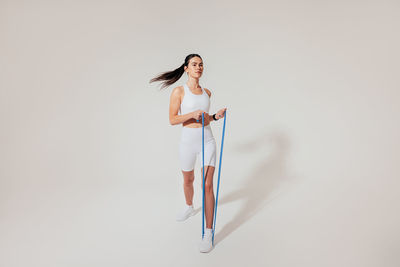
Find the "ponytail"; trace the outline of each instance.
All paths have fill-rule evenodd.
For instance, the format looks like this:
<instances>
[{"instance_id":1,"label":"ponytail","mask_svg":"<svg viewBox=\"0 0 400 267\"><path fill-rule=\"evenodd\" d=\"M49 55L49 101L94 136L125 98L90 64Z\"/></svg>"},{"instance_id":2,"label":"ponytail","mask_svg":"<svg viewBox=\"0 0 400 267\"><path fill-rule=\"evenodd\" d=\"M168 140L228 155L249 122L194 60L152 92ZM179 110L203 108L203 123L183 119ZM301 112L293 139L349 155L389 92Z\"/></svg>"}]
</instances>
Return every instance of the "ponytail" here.
<instances>
[{"instance_id":1,"label":"ponytail","mask_svg":"<svg viewBox=\"0 0 400 267\"><path fill-rule=\"evenodd\" d=\"M149 84L150 83L158 81L163 81L162 85L160 90L170 86L180 79L184 72L184 67L189 65L188 64L190 59L194 57L198 57L201 58L200 55L196 54L190 54L185 58L185 62L179 67L175 70L162 73L154 78L150 80Z\"/></svg>"}]
</instances>

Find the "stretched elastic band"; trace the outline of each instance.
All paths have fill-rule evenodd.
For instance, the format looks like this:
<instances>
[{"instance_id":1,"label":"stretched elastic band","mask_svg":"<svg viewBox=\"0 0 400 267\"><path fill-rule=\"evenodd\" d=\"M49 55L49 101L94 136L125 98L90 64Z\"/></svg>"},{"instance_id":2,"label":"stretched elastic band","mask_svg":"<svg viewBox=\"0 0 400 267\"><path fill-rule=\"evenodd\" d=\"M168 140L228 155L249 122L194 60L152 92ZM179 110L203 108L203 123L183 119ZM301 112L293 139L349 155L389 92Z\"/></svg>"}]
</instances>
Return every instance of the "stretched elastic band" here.
<instances>
[{"instance_id":1,"label":"stretched elastic band","mask_svg":"<svg viewBox=\"0 0 400 267\"><path fill-rule=\"evenodd\" d=\"M221 169L223 150L224 136L225 132L226 118L226 110L224 113L224 120L222 136L220 155L219 167L218 171L218 175L217 190L215 206L214 213L213 227L211 228L213 229L212 234L212 245L214 245L214 236L216 224L217 209L219 192L220 179ZM202 115L202 157L203 173L202 171L203 179L203 195L202 216L202 238L204 238L204 229L205 207L205 179L204 158L204 112Z\"/></svg>"},{"instance_id":2,"label":"stretched elastic band","mask_svg":"<svg viewBox=\"0 0 400 267\"><path fill-rule=\"evenodd\" d=\"M202 154L203 176L203 195L202 215L202 239L204 236L204 227L205 205L205 178L204 161L204 113L202 113Z\"/></svg>"},{"instance_id":3,"label":"stretched elastic band","mask_svg":"<svg viewBox=\"0 0 400 267\"><path fill-rule=\"evenodd\" d=\"M214 236L216 224L217 210L218 199L219 193L220 178L221 168L222 159L223 149L224 138L225 130L226 115L226 111L225 109L224 116L224 120L222 137L221 146L220 157L218 175L217 190L215 207L214 214L213 228L212 241L212 245L214 245Z\"/></svg>"}]
</instances>

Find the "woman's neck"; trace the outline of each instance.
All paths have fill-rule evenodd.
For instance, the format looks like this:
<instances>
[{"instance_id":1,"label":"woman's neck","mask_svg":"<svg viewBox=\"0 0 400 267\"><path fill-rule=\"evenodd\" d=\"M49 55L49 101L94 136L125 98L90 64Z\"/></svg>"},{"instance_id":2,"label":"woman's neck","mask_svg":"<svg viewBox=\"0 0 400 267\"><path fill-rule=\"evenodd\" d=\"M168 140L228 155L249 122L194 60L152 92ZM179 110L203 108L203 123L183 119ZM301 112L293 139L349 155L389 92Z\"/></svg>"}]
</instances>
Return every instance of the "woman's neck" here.
<instances>
[{"instance_id":1,"label":"woman's neck","mask_svg":"<svg viewBox=\"0 0 400 267\"><path fill-rule=\"evenodd\" d=\"M191 88L194 89L196 89L200 87L199 84L199 79L189 78L189 79L186 84Z\"/></svg>"}]
</instances>

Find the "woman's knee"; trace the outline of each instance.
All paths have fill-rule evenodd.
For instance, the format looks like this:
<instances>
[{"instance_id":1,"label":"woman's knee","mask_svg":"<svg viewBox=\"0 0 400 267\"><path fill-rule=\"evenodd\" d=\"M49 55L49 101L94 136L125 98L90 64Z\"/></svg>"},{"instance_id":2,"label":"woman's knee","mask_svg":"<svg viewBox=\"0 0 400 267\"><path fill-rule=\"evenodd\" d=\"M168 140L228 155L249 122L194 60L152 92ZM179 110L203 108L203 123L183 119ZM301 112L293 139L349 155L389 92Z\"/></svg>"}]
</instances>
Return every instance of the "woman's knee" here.
<instances>
[{"instance_id":1,"label":"woman's knee","mask_svg":"<svg viewBox=\"0 0 400 267\"><path fill-rule=\"evenodd\" d=\"M213 182L208 180L205 182L205 191L209 193L213 192Z\"/></svg>"},{"instance_id":2,"label":"woman's knee","mask_svg":"<svg viewBox=\"0 0 400 267\"><path fill-rule=\"evenodd\" d=\"M188 178L184 179L184 184L187 185L192 185L194 181L194 177L192 178Z\"/></svg>"},{"instance_id":3,"label":"woman's knee","mask_svg":"<svg viewBox=\"0 0 400 267\"><path fill-rule=\"evenodd\" d=\"M185 185L189 185L193 184L194 180L194 171L188 171L190 172L183 171L184 183Z\"/></svg>"}]
</instances>

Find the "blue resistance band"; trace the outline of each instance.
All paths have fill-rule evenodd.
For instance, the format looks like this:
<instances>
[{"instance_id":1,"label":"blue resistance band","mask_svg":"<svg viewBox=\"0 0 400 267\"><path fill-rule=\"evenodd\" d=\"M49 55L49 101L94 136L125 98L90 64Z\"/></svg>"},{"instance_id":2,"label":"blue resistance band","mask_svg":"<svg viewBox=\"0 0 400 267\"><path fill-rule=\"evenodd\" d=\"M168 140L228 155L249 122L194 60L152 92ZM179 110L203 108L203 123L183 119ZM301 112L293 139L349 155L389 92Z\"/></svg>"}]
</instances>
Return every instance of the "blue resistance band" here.
<instances>
[{"instance_id":1,"label":"blue resistance band","mask_svg":"<svg viewBox=\"0 0 400 267\"><path fill-rule=\"evenodd\" d=\"M220 157L218 175L217 190L215 206L214 213L213 228L212 226L213 232L212 241L212 245L214 245L214 237L216 221L217 209L218 200L219 192L220 179L221 167L223 150L224 136L225 132L226 116L226 111L225 109L224 116L224 120L222 137L221 146ZM203 196L202 217L202 238L204 238L204 221L205 211L204 213L205 207L205 189L204 191L205 184L205 180L204 159L204 112L202 115L202 147L203 177Z\"/></svg>"},{"instance_id":2,"label":"blue resistance band","mask_svg":"<svg viewBox=\"0 0 400 267\"><path fill-rule=\"evenodd\" d=\"M219 192L220 176L221 166L223 150L224 137L225 131L226 114L226 110L225 109L224 116L224 120L222 138L221 144L220 159L219 164L218 177L217 190L215 207L213 227L212 245L214 246L214 237L216 221L217 212L218 196Z\"/></svg>"},{"instance_id":3,"label":"blue resistance band","mask_svg":"<svg viewBox=\"0 0 400 267\"><path fill-rule=\"evenodd\" d=\"M204 225L205 207L205 178L204 161L204 113L202 113L202 161L203 169L202 173L203 177L203 193L202 215L202 239L204 236Z\"/></svg>"}]
</instances>

